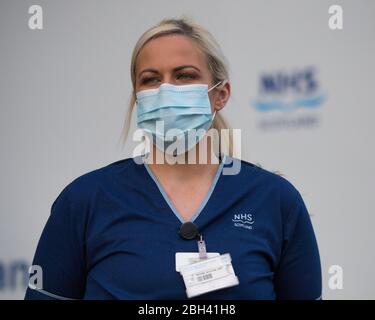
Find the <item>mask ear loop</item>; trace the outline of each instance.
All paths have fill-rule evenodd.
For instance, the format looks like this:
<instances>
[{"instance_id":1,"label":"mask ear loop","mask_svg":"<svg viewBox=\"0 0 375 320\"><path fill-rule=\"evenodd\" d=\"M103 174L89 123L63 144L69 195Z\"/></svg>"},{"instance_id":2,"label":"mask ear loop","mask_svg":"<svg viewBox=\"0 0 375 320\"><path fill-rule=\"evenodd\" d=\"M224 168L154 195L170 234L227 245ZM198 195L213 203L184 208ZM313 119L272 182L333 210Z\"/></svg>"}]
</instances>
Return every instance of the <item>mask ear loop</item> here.
<instances>
[{"instance_id":1,"label":"mask ear loop","mask_svg":"<svg viewBox=\"0 0 375 320\"><path fill-rule=\"evenodd\" d=\"M216 114L217 110L215 110L212 116L211 121L212 123L214 119Z\"/></svg>"},{"instance_id":2,"label":"mask ear loop","mask_svg":"<svg viewBox=\"0 0 375 320\"><path fill-rule=\"evenodd\" d=\"M208 90L208 92L210 91L221 84L224 85L227 83L227 79L223 80L220 81ZM217 110L215 110L213 115L211 119L211 123L213 121L216 114Z\"/></svg>"},{"instance_id":3,"label":"mask ear loop","mask_svg":"<svg viewBox=\"0 0 375 320\"><path fill-rule=\"evenodd\" d=\"M222 80L217 83L206 92L209 92L221 84L225 85L224 84L228 81L226 80Z\"/></svg>"}]
</instances>

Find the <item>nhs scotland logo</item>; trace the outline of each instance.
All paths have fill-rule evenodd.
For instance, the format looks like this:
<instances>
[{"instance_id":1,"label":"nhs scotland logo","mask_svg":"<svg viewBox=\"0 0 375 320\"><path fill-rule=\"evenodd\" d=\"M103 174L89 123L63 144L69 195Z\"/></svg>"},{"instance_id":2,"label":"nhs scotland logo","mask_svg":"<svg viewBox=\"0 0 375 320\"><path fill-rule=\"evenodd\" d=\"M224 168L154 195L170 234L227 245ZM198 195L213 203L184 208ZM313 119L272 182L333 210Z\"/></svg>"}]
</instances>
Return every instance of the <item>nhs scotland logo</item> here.
<instances>
[{"instance_id":1,"label":"nhs scotland logo","mask_svg":"<svg viewBox=\"0 0 375 320\"><path fill-rule=\"evenodd\" d=\"M260 73L258 85L258 93L256 98L252 99L251 105L258 113L260 120L257 127L262 130L273 129L290 129L298 127L311 127L317 125L319 120L316 110L323 105L326 100L326 95L322 90L318 76L317 68L312 66L302 68L289 70L284 70Z\"/></svg>"},{"instance_id":2,"label":"nhs scotland logo","mask_svg":"<svg viewBox=\"0 0 375 320\"><path fill-rule=\"evenodd\" d=\"M234 226L236 227L240 227L251 230L253 229L253 225L255 222L253 218L252 214L234 214L232 221L234 222Z\"/></svg>"}]
</instances>

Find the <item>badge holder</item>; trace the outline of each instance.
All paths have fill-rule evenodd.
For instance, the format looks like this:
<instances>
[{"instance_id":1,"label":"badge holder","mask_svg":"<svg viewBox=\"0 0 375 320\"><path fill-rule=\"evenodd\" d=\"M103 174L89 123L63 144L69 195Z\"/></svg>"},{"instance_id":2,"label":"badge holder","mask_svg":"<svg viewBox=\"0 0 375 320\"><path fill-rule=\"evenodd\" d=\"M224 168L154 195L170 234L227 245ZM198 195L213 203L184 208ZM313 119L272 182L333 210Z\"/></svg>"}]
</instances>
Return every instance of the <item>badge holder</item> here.
<instances>
[{"instance_id":1,"label":"badge holder","mask_svg":"<svg viewBox=\"0 0 375 320\"><path fill-rule=\"evenodd\" d=\"M186 288L188 299L199 295L233 286L238 285L239 281L234 271L231 261L231 257L229 253L220 255L219 253L206 251L206 245L202 235L198 233L197 227L192 222L187 222L182 225L180 229L180 234L184 239L189 240L196 238L198 246L198 252L176 252L176 271L180 273L183 278Z\"/></svg>"}]
</instances>

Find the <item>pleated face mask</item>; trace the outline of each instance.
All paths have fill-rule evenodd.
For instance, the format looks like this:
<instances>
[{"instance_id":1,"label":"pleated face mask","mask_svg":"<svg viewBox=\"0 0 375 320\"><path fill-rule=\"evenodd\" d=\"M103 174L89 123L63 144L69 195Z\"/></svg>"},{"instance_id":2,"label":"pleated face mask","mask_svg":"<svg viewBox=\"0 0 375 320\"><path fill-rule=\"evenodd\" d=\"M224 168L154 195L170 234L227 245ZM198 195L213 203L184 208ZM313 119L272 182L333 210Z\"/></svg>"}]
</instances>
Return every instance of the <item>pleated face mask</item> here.
<instances>
[{"instance_id":1,"label":"pleated face mask","mask_svg":"<svg viewBox=\"0 0 375 320\"><path fill-rule=\"evenodd\" d=\"M137 115L137 126L152 136L153 141L160 150L174 155L184 153L189 150L201 140L210 127L216 112L212 115L210 102L208 92L218 86L222 81L221 81L209 89L207 84L174 85L167 83L160 84L159 88L143 90L136 93Z\"/></svg>"}]
</instances>

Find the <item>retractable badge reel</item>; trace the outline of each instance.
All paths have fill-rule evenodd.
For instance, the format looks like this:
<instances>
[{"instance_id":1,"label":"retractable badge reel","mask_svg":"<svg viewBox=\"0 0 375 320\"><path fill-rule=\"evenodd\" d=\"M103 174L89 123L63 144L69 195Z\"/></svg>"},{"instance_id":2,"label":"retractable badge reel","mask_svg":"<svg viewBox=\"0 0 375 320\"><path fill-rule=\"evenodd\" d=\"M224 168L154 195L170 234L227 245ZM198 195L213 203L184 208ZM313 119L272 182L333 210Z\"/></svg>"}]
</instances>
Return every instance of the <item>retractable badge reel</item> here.
<instances>
[{"instance_id":1,"label":"retractable badge reel","mask_svg":"<svg viewBox=\"0 0 375 320\"><path fill-rule=\"evenodd\" d=\"M206 248L206 244L196 225L191 222L186 222L181 225L179 232L180 236L186 240L191 240L196 239L198 248L198 252L176 252L176 271L180 273L183 278L186 288L187 297L190 298L213 291L237 285L239 284L239 280L235 274L233 268L231 261L231 257L229 253L224 254L220 254L216 252L207 252Z\"/></svg>"}]
</instances>

